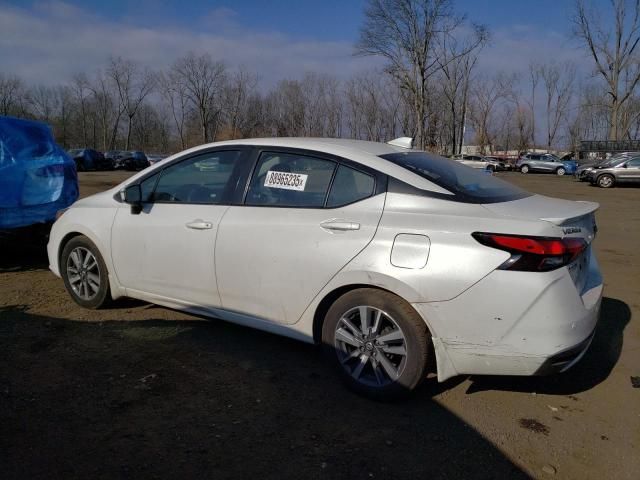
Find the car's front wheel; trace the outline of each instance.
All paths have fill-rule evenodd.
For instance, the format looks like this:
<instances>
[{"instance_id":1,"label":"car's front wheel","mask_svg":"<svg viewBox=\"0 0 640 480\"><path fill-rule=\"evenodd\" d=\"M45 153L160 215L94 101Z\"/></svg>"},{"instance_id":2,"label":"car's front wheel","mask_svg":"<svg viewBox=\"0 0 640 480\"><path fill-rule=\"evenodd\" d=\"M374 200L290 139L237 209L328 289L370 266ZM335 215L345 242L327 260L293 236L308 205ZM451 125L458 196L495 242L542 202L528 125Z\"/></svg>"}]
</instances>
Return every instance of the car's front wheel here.
<instances>
[{"instance_id":1,"label":"car's front wheel","mask_svg":"<svg viewBox=\"0 0 640 480\"><path fill-rule=\"evenodd\" d=\"M564 176L566 173L566 169L564 167L560 167L556 170L556 174L559 176Z\"/></svg>"},{"instance_id":2,"label":"car's front wheel","mask_svg":"<svg viewBox=\"0 0 640 480\"><path fill-rule=\"evenodd\" d=\"M103 259L98 249L93 242L86 237L81 235L73 238L66 244L62 252L60 264L60 270L66 289L76 303L83 307L91 309L97 309L109 303L111 299L107 268Z\"/></svg>"},{"instance_id":3,"label":"car's front wheel","mask_svg":"<svg viewBox=\"0 0 640 480\"><path fill-rule=\"evenodd\" d=\"M348 386L357 392L373 398L384 400L397 398L409 393L424 379L429 355L429 334L425 323L411 306L404 300L389 292L375 289L364 288L353 290L345 294L335 301L326 314L322 332L323 348L327 357L334 365Z\"/></svg>"},{"instance_id":4,"label":"car's front wheel","mask_svg":"<svg viewBox=\"0 0 640 480\"><path fill-rule=\"evenodd\" d=\"M529 166L527 165L523 165L520 170L522 174L527 174L529 171Z\"/></svg>"},{"instance_id":5,"label":"car's front wheel","mask_svg":"<svg viewBox=\"0 0 640 480\"><path fill-rule=\"evenodd\" d=\"M597 185L602 188L609 188L613 186L615 182L613 175L605 174L600 176L599 176L596 181Z\"/></svg>"}]
</instances>

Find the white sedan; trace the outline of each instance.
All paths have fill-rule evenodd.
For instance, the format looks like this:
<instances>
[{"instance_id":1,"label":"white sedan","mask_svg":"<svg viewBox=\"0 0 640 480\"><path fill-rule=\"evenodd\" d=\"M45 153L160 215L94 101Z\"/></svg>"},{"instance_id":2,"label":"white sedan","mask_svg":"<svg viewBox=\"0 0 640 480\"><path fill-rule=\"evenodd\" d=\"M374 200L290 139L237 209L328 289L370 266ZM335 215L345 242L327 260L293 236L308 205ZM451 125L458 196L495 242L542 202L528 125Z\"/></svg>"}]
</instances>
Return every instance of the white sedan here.
<instances>
[{"instance_id":1,"label":"white sedan","mask_svg":"<svg viewBox=\"0 0 640 480\"><path fill-rule=\"evenodd\" d=\"M200 146L163 160L112 189L76 202L54 223L48 246L50 269L62 279L72 299L85 308L98 308L120 297L132 297L197 314L217 318L323 345L328 357L352 389L377 398L389 398L411 391L424 379L428 368L436 368L439 381L461 374L531 375L566 370L583 356L594 334L604 285L591 245L595 232L595 203L561 200L531 194L492 176L431 154L406 148L407 142L378 143L346 140L273 138L229 141Z\"/></svg>"}]
</instances>

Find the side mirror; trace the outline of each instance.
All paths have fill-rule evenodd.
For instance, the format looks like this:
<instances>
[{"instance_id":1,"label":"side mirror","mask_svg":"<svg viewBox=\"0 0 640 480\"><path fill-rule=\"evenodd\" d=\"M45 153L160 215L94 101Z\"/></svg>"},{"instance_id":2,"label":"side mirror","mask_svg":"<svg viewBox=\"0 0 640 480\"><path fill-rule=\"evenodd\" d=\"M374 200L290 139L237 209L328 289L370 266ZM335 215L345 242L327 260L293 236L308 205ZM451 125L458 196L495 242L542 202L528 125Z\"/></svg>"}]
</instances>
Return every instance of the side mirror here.
<instances>
[{"instance_id":1,"label":"side mirror","mask_svg":"<svg viewBox=\"0 0 640 480\"><path fill-rule=\"evenodd\" d=\"M142 195L141 188L139 184L134 184L126 187L123 192L123 201L131 206L131 213L138 215L142 210Z\"/></svg>"}]
</instances>

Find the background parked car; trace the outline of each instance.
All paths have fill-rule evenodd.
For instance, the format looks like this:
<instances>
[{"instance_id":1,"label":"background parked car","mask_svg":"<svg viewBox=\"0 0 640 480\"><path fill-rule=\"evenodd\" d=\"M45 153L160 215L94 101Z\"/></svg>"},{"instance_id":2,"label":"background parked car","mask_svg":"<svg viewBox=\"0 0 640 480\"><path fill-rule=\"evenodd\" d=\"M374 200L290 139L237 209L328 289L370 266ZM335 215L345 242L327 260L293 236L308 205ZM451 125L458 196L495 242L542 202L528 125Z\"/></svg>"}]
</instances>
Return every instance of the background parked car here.
<instances>
[{"instance_id":1,"label":"background parked car","mask_svg":"<svg viewBox=\"0 0 640 480\"><path fill-rule=\"evenodd\" d=\"M116 160L122 158L124 152L117 150L112 150L104 153L105 158L109 159L114 165L115 167Z\"/></svg>"},{"instance_id":2,"label":"background parked car","mask_svg":"<svg viewBox=\"0 0 640 480\"><path fill-rule=\"evenodd\" d=\"M574 174L577 167L577 162L570 160L563 160L552 154L547 153L543 154L533 153L526 153L520 157L516 163L516 167L521 173L525 174L531 172L552 173L556 173L557 175Z\"/></svg>"},{"instance_id":3,"label":"background parked car","mask_svg":"<svg viewBox=\"0 0 640 480\"><path fill-rule=\"evenodd\" d=\"M508 171L512 170L512 165L507 161L498 157L490 156L486 156L485 158L497 164L496 171Z\"/></svg>"},{"instance_id":4,"label":"background parked car","mask_svg":"<svg viewBox=\"0 0 640 480\"><path fill-rule=\"evenodd\" d=\"M115 160L115 169L134 170L141 170L149 166L149 162L144 152L140 151L122 151L120 158Z\"/></svg>"},{"instance_id":5,"label":"background parked car","mask_svg":"<svg viewBox=\"0 0 640 480\"><path fill-rule=\"evenodd\" d=\"M470 155L464 154L454 156L453 159L462 164L469 166L473 168L481 169L491 171L499 171L501 168L500 163L494 159L478 155Z\"/></svg>"},{"instance_id":6,"label":"background parked car","mask_svg":"<svg viewBox=\"0 0 640 480\"><path fill-rule=\"evenodd\" d=\"M106 158L103 153L92 149L86 148L84 149L73 149L68 151L69 154L73 159L76 165L77 171L94 170L111 170L114 168L113 163L110 159Z\"/></svg>"},{"instance_id":7,"label":"background parked car","mask_svg":"<svg viewBox=\"0 0 640 480\"><path fill-rule=\"evenodd\" d=\"M621 183L640 183L640 155L632 158L628 158L622 157L595 167L587 173L587 177L590 182L602 188L609 188Z\"/></svg>"},{"instance_id":8,"label":"background parked car","mask_svg":"<svg viewBox=\"0 0 640 480\"><path fill-rule=\"evenodd\" d=\"M147 159L150 165L152 165L168 157L168 155L164 154L147 154Z\"/></svg>"},{"instance_id":9,"label":"background parked car","mask_svg":"<svg viewBox=\"0 0 640 480\"><path fill-rule=\"evenodd\" d=\"M0 229L10 229L42 223L53 222L58 211L68 207L77 200L79 192L75 164L66 152L55 143L49 126L40 122L0 116Z\"/></svg>"},{"instance_id":10,"label":"background parked car","mask_svg":"<svg viewBox=\"0 0 640 480\"><path fill-rule=\"evenodd\" d=\"M581 164L577 169L575 175L576 179L580 181L589 181L588 174L596 167L607 165L614 163L618 163L620 160L632 158L638 156L640 156L640 152L622 152L614 155L607 159L599 159L595 161L590 162Z\"/></svg>"}]
</instances>

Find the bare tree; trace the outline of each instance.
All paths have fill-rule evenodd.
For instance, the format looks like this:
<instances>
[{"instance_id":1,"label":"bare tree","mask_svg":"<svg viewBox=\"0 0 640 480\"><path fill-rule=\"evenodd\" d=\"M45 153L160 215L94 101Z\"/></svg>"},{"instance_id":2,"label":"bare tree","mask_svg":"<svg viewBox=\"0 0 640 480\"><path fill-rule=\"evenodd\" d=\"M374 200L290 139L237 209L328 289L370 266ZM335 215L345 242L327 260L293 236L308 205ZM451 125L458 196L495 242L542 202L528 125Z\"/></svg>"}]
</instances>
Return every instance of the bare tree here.
<instances>
[{"instance_id":1,"label":"bare tree","mask_svg":"<svg viewBox=\"0 0 640 480\"><path fill-rule=\"evenodd\" d=\"M530 63L528 69L531 91L530 101L528 103L531 116L530 122L531 132L531 144L535 149L536 143L536 98L537 86L540 80L540 66L536 63Z\"/></svg>"},{"instance_id":2,"label":"bare tree","mask_svg":"<svg viewBox=\"0 0 640 480\"><path fill-rule=\"evenodd\" d=\"M243 129L244 123L247 116L247 101L255 89L258 82L258 77L244 68L241 68L232 74L224 90L224 109L229 123L230 137L233 139L238 138L239 131Z\"/></svg>"},{"instance_id":3,"label":"bare tree","mask_svg":"<svg viewBox=\"0 0 640 480\"><path fill-rule=\"evenodd\" d=\"M443 87L443 93L446 99L449 112L449 141L450 153L455 154L461 150L463 140L469 85L471 74L477 62L479 50L485 45L486 38L481 38L479 43L476 38L466 38L460 41L454 37L444 36L442 40L438 57L444 78ZM459 52L467 52L462 54Z\"/></svg>"},{"instance_id":4,"label":"bare tree","mask_svg":"<svg viewBox=\"0 0 640 480\"><path fill-rule=\"evenodd\" d=\"M200 123L202 143L208 143L211 137L210 130L220 113L220 98L225 79L225 65L221 62L214 62L209 54L197 56L192 52L175 62L172 68L176 75L185 86L188 98L198 114Z\"/></svg>"},{"instance_id":5,"label":"bare tree","mask_svg":"<svg viewBox=\"0 0 640 480\"><path fill-rule=\"evenodd\" d=\"M640 40L640 0L629 2L625 0L611 0L611 6L613 11L614 25L603 25L603 18L607 18L602 11L587 7L584 0L576 0L573 20L575 34L589 52L595 64L595 69L597 73L605 82L609 99L610 118L609 139L619 141L626 133L621 128L621 118L622 110L633 93L640 79L640 64L637 47Z\"/></svg>"},{"instance_id":6,"label":"bare tree","mask_svg":"<svg viewBox=\"0 0 640 480\"><path fill-rule=\"evenodd\" d=\"M187 145L186 140L186 121L189 114L189 99L186 86L182 78L174 70L170 70L166 73L161 73L158 78L158 83L162 98L167 105L169 109L178 135L181 149L185 149Z\"/></svg>"},{"instance_id":7,"label":"bare tree","mask_svg":"<svg viewBox=\"0 0 640 480\"><path fill-rule=\"evenodd\" d=\"M121 107L128 118L125 150L129 150L131 137L132 125L132 121L143 101L151 92L154 87L155 80L154 76L147 70L142 70L133 62L119 57L110 59L107 72L116 87L120 101Z\"/></svg>"},{"instance_id":8,"label":"bare tree","mask_svg":"<svg viewBox=\"0 0 640 480\"><path fill-rule=\"evenodd\" d=\"M516 75L508 75L504 73L499 73L490 78L484 77L479 77L475 80L471 93L471 113L470 117L475 131L477 141L480 147L481 152L485 152L487 147L491 147L493 140L493 134L492 129L494 120L493 116L497 102L502 99L506 99L513 96L513 90L516 79Z\"/></svg>"},{"instance_id":9,"label":"bare tree","mask_svg":"<svg viewBox=\"0 0 640 480\"><path fill-rule=\"evenodd\" d=\"M39 85L29 89L27 96L27 100L31 108L32 113L38 118L48 123L51 123L58 107L57 103L59 99L55 88Z\"/></svg>"},{"instance_id":10,"label":"bare tree","mask_svg":"<svg viewBox=\"0 0 640 480\"><path fill-rule=\"evenodd\" d=\"M547 149L551 150L557 135L560 124L566 117L567 112L573 93L573 84L575 76L575 66L570 64L561 66L552 61L539 67L539 75L542 80L545 91L545 100L547 131Z\"/></svg>"},{"instance_id":11,"label":"bare tree","mask_svg":"<svg viewBox=\"0 0 640 480\"><path fill-rule=\"evenodd\" d=\"M18 115L24 111L23 105L25 94L22 80L16 76L8 76L0 72L0 115Z\"/></svg>"},{"instance_id":12,"label":"bare tree","mask_svg":"<svg viewBox=\"0 0 640 480\"><path fill-rule=\"evenodd\" d=\"M441 37L451 35L464 21L464 17L454 13L451 0L369 0L365 12L365 19L356 48L356 54L382 56L387 62L386 70L408 93L414 113L417 144L423 149L427 142L425 127L428 115L427 109L429 100L428 79L441 68L437 55L437 44ZM486 36L485 27L475 26L477 42L481 42ZM457 55L465 55L469 51L460 51ZM476 48L472 43L468 48Z\"/></svg>"}]
</instances>

